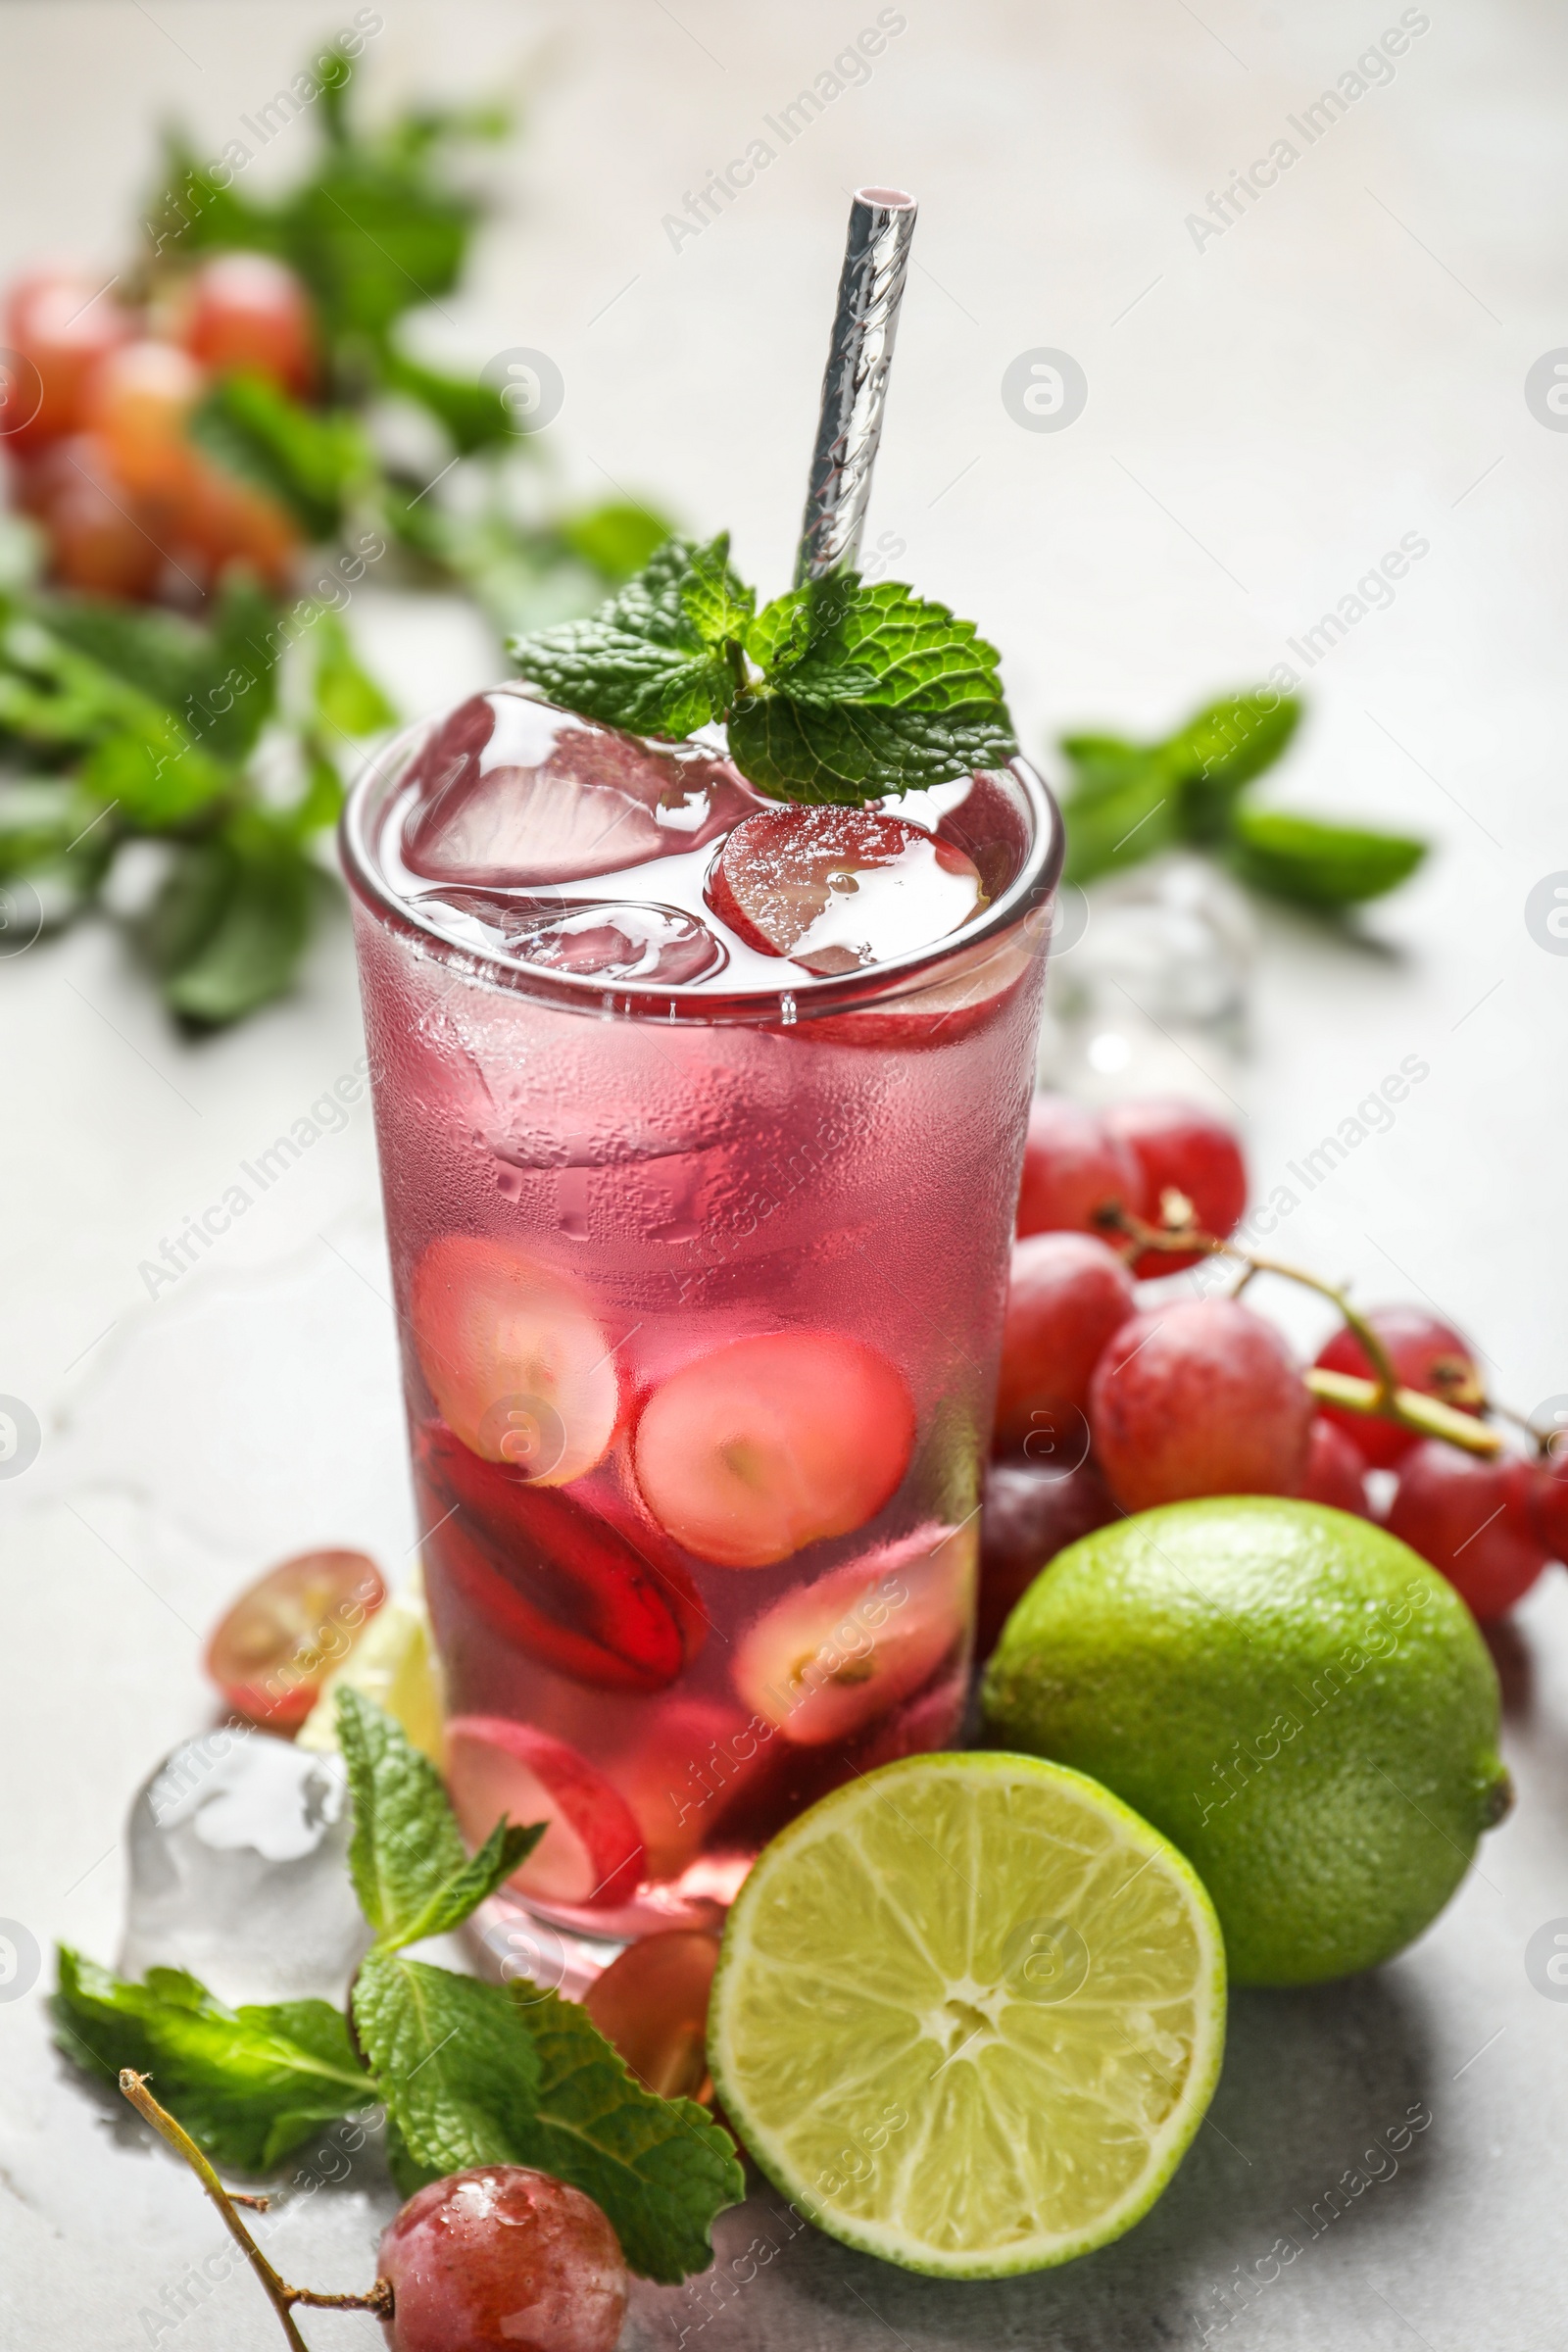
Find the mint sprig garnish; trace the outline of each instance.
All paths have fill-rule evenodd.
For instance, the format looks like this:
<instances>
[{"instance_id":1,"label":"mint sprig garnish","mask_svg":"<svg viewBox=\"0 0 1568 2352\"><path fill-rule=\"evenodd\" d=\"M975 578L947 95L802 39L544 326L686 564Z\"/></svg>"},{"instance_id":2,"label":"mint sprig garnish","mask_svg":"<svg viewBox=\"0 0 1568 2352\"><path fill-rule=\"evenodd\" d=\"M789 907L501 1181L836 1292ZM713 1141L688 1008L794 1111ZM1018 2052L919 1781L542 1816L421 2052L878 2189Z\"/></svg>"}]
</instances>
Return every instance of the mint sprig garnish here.
<instances>
[{"instance_id":1,"label":"mint sprig garnish","mask_svg":"<svg viewBox=\"0 0 1568 2352\"><path fill-rule=\"evenodd\" d=\"M704 546L673 538L595 614L514 639L510 649L522 674L552 700L605 724L669 740L715 721L725 725L731 754L756 789L773 798L808 803L858 804L954 779L1005 762L1018 750L998 678L999 656L970 623L896 582L867 583L849 573L791 591L761 609L729 564L727 533Z\"/></svg>"},{"instance_id":2,"label":"mint sprig garnish","mask_svg":"<svg viewBox=\"0 0 1568 2352\"><path fill-rule=\"evenodd\" d=\"M335 1699L337 1732L349 1778L354 1823L348 1864L362 1911L376 1933L373 1953L389 1952L455 1928L514 1872L544 1834L544 1825L522 1827L500 1822L482 1847L470 1858L435 1767L410 1740L393 1718L354 1689L342 1687Z\"/></svg>"},{"instance_id":3,"label":"mint sprig garnish","mask_svg":"<svg viewBox=\"0 0 1568 2352\"><path fill-rule=\"evenodd\" d=\"M732 2140L699 2105L660 2098L637 2082L580 2006L522 1982L504 1988L408 1957L404 1946L454 1927L514 1871L545 1831L502 1822L470 1858L438 1775L390 1717L356 1691L338 1690L337 1723L354 1811L350 1873L375 1937L352 1988L353 2034L343 2014L319 1999L226 2009L191 1975L162 1968L131 1984L62 1947L54 2008L59 2045L81 2066L113 2082L124 2067L154 2078L163 2102L215 2161L244 2172L267 2172L329 2122L384 2104L388 2164L405 2194L424 2180L488 2162L532 2165L585 2191L606 2211L632 2270L668 2283L709 2265L712 2218L745 2194Z\"/></svg>"}]
</instances>

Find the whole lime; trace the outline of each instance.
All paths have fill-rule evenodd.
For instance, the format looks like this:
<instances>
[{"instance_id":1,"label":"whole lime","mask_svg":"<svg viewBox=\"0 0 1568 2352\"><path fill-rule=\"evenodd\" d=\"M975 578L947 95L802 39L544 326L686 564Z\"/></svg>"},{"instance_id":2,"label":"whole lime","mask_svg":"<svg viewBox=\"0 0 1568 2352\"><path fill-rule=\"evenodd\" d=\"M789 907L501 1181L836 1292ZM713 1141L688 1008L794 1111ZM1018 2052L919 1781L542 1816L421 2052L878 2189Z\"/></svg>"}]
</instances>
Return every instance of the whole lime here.
<instances>
[{"instance_id":1,"label":"whole lime","mask_svg":"<svg viewBox=\"0 0 1568 2352\"><path fill-rule=\"evenodd\" d=\"M1372 1967L1396 1954L1431 1922L1460 1883L1481 1834L1507 1811L1510 1784L1497 1752L1499 1702L1495 1672L1473 1620L1451 1586L1399 1542L1362 1519L1309 1502L1245 1495L1195 1500L1137 1514L1076 1542L1045 1568L1010 1616L984 1682L986 1723L995 1740L1067 1764L1099 1780L1164 1833L1193 1862L1217 1907L1233 1982L1280 1985L1313 1983Z\"/></svg>"}]
</instances>

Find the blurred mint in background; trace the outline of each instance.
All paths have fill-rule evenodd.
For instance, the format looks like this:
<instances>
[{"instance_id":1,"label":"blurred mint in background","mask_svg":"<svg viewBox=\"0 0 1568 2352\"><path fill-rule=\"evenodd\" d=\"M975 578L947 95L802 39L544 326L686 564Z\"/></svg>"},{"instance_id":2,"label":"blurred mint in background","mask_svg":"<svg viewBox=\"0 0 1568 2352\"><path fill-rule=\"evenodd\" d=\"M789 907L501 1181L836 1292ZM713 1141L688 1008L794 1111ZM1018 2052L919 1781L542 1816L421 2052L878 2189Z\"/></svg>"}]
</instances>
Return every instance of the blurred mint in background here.
<instances>
[{"instance_id":1,"label":"blurred mint in background","mask_svg":"<svg viewBox=\"0 0 1568 2352\"><path fill-rule=\"evenodd\" d=\"M645 563L669 530L664 518L632 500L552 514L528 429L549 418L496 383L427 366L405 337L409 317L460 285L485 207L470 184L473 152L509 130L501 112L411 109L376 130L358 126L347 106L350 61L329 54L311 76L318 154L302 180L279 197L252 200L221 162L203 166L180 136L168 139L164 176L143 213L143 251L109 283L41 271L12 289L0 360L0 409L12 514L0 518L0 944L11 952L98 903L127 846L162 870L149 901L122 914L119 888L108 899L174 1015L208 1030L238 1019L290 988L318 914L337 893L319 847L362 745L401 716L356 658L342 616L361 583L454 590L477 602L500 634L584 612Z\"/></svg>"},{"instance_id":2,"label":"blurred mint in background","mask_svg":"<svg viewBox=\"0 0 1568 2352\"><path fill-rule=\"evenodd\" d=\"M1256 808L1243 797L1249 786L1286 752L1303 711L1298 699L1269 692L1237 694L1207 706L1164 741L1142 745L1100 734L1073 735L1060 742L1072 773L1062 800L1068 842L1065 878L1080 885L1181 847L1203 850L1255 890L1318 911L1338 912L1383 895L1412 874L1427 852L1424 842L1396 834Z\"/></svg>"}]
</instances>

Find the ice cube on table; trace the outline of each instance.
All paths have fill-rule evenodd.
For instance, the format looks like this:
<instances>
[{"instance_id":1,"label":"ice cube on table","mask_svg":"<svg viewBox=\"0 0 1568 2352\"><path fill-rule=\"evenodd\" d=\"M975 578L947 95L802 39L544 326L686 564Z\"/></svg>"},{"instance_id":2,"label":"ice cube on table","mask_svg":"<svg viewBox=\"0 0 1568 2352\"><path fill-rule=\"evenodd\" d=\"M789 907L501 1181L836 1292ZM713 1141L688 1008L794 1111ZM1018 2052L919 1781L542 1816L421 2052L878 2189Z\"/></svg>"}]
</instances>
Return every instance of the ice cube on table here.
<instances>
[{"instance_id":1,"label":"ice cube on table","mask_svg":"<svg viewBox=\"0 0 1568 2352\"><path fill-rule=\"evenodd\" d=\"M407 868L430 881L507 889L586 879L706 846L760 804L731 762L704 745L657 745L542 703L517 685L504 685L470 698L437 724L411 764L405 783L414 790L399 853Z\"/></svg>"},{"instance_id":2,"label":"ice cube on table","mask_svg":"<svg viewBox=\"0 0 1568 2352\"><path fill-rule=\"evenodd\" d=\"M975 863L962 848L902 818L865 808L795 808L765 809L746 819L731 832L708 878L710 906L750 946L790 959L819 975L835 975L881 963L928 946L958 929L989 903Z\"/></svg>"},{"instance_id":3,"label":"ice cube on table","mask_svg":"<svg viewBox=\"0 0 1568 2352\"><path fill-rule=\"evenodd\" d=\"M606 902L554 902L457 888L420 896L413 905L458 943L575 976L682 985L718 971L728 959L722 944L700 918L684 910L661 905Z\"/></svg>"},{"instance_id":4,"label":"ice cube on table","mask_svg":"<svg viewBox=\"0 0 1568 2352\"><path fill-rule=\"evenodd\" d=\"M340 2002L371 1936L348 1878L347 1855L351 1819L342 1758L309 1751L261 1732L229 1727L193 1738L174 1750L137 1791L127 1823L128 1881L126 1925L118 1966L122 1975L138 1980L154 1965L189 1970L228 2006L318 1996Z\"/></svg>"}]
</instances>

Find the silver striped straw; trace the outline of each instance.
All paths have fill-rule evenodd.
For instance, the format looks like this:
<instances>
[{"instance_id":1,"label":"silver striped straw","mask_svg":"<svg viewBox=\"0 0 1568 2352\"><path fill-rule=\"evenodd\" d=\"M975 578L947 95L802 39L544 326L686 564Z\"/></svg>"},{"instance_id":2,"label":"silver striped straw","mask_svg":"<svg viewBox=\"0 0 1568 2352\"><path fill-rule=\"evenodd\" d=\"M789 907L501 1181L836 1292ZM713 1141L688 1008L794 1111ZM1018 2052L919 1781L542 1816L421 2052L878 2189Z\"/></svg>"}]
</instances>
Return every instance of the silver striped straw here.
<instances>
[{"instance_id":1,"label":"silver striped straw","mask_svg":"<svg viewBox=\"0 0 1568 2352\"><path fill-rule=\"evenodd\" d=\"M914 199L902 191L874 187L858 190L854 196L796 570L796 585L856 567L865 514L917 208Z\"/></svg>"}]
</instances>

